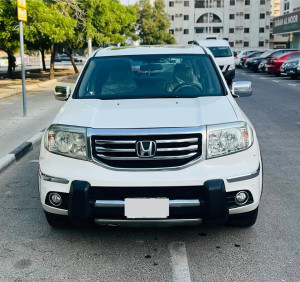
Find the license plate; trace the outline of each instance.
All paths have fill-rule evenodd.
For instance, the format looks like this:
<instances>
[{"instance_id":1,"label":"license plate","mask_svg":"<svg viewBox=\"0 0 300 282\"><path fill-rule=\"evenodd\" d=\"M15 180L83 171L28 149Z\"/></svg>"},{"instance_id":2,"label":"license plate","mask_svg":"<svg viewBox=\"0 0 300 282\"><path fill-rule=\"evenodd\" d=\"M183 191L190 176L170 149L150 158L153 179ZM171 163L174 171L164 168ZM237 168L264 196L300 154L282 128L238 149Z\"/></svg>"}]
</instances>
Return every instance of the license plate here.
<instances>
[{"instance_id":1,"label":"license plate","mask_svg":"<svg viewBox=\"0 0 300 282\"><path fill-rule=\"evenodd\" d=\"M266 67L265 70L268 71L268 67Z\"/></svg>"},{"instance_id":2,"label":"license plate","mask_svg":"<svg viewBox=\"0 0 300 282\"><path fill-rule=\"evenodd\" d=\"M135 219L140 218L167 218L169 215L169 199L167 198L126 198L125 201L125 217Z\"/></svg>"}]
</instances>

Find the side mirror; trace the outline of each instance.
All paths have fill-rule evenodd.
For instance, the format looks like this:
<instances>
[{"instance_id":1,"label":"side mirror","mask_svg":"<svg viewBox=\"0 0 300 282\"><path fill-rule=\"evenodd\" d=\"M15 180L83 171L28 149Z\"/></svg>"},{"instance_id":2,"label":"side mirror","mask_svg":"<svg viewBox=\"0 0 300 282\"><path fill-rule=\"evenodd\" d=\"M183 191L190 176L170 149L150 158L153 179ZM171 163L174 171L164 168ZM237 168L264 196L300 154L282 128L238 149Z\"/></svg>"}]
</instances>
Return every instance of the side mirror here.
<instances>
[{"instance_id":1,"label":"side mirror","mask_svg":"<svg viewBox=\"0 0 300 282\"><path fill-rule=\"evenodd\" d=\"M249 81L240 81L236 82L233 82L232 86L232 90L231 90L233 97L237 98L240 97L248 97L252 95L252 83Z\"/></svg>"},{"instance_id":2,"label":"side mirror","mask_svg":"<svg viewBox=\"0 0 300 282\"><path fill-rule=\"evenodd\" d=\"M55 94L54 92L55 99L63 101L69 100L68 99L71 94L71 87L66 85L59 85L55 87L55 92L54 90Z\"/></svg>"}]
</instances>

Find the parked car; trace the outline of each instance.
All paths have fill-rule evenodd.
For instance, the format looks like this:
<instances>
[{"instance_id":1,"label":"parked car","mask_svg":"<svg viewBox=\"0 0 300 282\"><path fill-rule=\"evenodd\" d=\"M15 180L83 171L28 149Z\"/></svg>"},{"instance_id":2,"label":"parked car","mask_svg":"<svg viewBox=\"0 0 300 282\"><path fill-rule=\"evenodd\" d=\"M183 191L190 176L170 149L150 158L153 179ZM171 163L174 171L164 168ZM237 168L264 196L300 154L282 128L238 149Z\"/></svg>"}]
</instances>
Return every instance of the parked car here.
<instances>
[{"instance_id":1,"label":"parked car","mask_svg":"<svg viewBox=\"0 0 300 282\"><path fill-rule=\"evenodd\" d=\"M300 51L295 51L291 52L286 54L286 53L276 57L274 56L270 58L267 59L266 71L271 74L275 74L276 76L280 76L281 71L280 70L281 65L286 61L300 58Z\"/></svg>"},{"instance_id":2,"label":"parked car","mask_svg":"<svg viewBox=\"0 0 300 282\"><path fill-rule=\"evenodd\" d=\"M296 51L298 50L288 49L275 49L267 51L266 52L262 54L258 57L254 57L250 60L249 60L246 67L254 72L258 72L258 67L261 62L268 59L268 58L275 57L279 56L285 53L288 53L292 51Z\"/></svg>"},{"instance_id":3,"label":"parked car","mask_svg":"<svg viewBox=\"0 0 300 282\"><path fill-rule=\"evenodd\" d=\"M266 70L267 60L262 60L258 67L258 72L265 72Z\"/></svg>"},{"instance_id":4,"label":"parked car","mask_svg":"<svg viewBox=\"0 0 300 282\"><path fill-rule=\"evenodd\" d=\"M69 56L65 54L61 54L63 55L59 55L55 56L55 62L59 62L66 61L70 62L71 61ZM74 61L77 62L82 62L82 59L78 57L74 56L73 57Z\"/></svg>"},{"instance_id":5,"label":"parked car","mask_svg":"<svg viewBox=\"0 0 300 282\"><path fill-rule=\"evenodd\" d=\"M294 59L286 61L281 65L280 70L282 76L289 76L292 78L296 78L300 76L300 59Z\"/></svg>"},{"instance_id":6,"label":"parked car","mask_svg":"<svg viewBox=\"0 0 300 282\"><path fill-rule=\"evenodd\" d=\"M239 52L234 56L234 58L235 66L238 67L242 66L241 65L241 59L244 57L246 57L251 54L258 51L254 50L243 50Z\"/></svg>"},{"instance_id":7,"label":"parked car","mask_svg":"<svg viewBox=\"0 0 300 282\"><path fill-rule=\"evenodd\" d=\"M77 81L73 93L70 86L62 85L55 87L55 98L67 102L43 135L39 161L39 187L40 199L49 224L57 228L69 220L77 225L92 222L102 225L112 224L117 225L197 225L204 221L223 224L227 222L235 226L244 227L251 226L256 222L262 189L262 163L258 141L253 126L236 102L234 98L250 96L252 92L251 81L234 82L230 91L210 49L193 46L152 47L118 48L112 47L94 52L89 58ZM133 67L144 71L138 75L132 71Z\"/></svg>"},{"instance_id":8,"label":"parked car","mask_svg":"<svg viewBox=\"0 0 300 282\"><path fill-rule=\"evenodd\" d=\"M257 57L264 53L266 51L259 51L252 53L246 56L241 57L240 64L240 66L245 67L247 66L245 65L247 60L253 58L253 57Z\"/></svg>"},{"instance_id":9,"label":"parked car","mask_svg":"<svg viewBox=\"0 0 300 282\"><path fill-rule=\"evenodd\" d=\"M225 40L221 40L209 39L210 40L206 40L192 41L193 44L205 47L209 49L213 54L215 58L217 63L221 70L228 84L231 84L235 76L235 66L233 53L231 50L229 43Z\"/></svg>"},{"instance_id":10,"label":"parked car","mask_svg":"<svg viewBox=\"0 0 300 282\"><path fill-rule=\"evenodd\" d=\"M8 65L8 57L0 57L0 67L7 67Z\"/></svg>"}]
</instances>

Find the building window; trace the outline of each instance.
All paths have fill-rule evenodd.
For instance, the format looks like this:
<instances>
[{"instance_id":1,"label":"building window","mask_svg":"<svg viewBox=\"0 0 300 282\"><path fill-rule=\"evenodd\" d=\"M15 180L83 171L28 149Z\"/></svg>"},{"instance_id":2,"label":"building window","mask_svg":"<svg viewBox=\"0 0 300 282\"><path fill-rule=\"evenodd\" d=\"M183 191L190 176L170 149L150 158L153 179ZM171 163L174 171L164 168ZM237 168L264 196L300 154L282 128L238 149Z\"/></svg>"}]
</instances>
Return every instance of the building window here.
<instances>
[{"instance_id":1,"label":"building window","mask_svg":"<svg viewBox=\"0 0 300 282\"><path fill-rule=\"evenodd\" d=\"M229 28L229 33L234 33L234 28Z\"/></svg>"},{"instance_id":2,"label":"building window","mask_svg":"<svg viewBox=\"0 0 300 282\"><path fill-rule=\"evenodd\" d=\"M213 27L213 33L221 33L221 28L219 27Z\"/></svg>"},{"instance_id":3,"label":"building window","mask_svg":"<svg viewBox=\"0 0 300 282\"><path fill-rule=\"evenodd\" d=\"M189 20L189 15L184 15L184 20Z\"/></svg>"},{"instance_id":4,"label":"building window","mask_svg":"<svg viewBox=\"0 0 300 282\"><path fill-rule=\"evenodd\" d=\"M174 1L169 1L169 7L174 7Z\"/></svg>"},{"instance_id":5,"label":"building window","mask_svg":"<svg viewBox=\"0 0 300 282\"><path fill-rule=\"evenodd\" d=\"M201 28L198 27L196 28L195 29L195 33L204 33L204 27L199 27Z\"/></svg>"},{"instance_id":6,"label":"building window","mask_svg":"<svg viewBox=\"0 0 300 282\"><path fill-rule=\"evenodd\" d=\"M172 34L174 34L174 29L169 29L169 33Z\"/></svg>"},{"instance_id":7,"label":"building window","mask_svg":"<svg viewBox=\"0 0 300 282\"><path fill-rule=\"evenodd\" d=\"M260 5L265 5L265 0L260 0Z\"/></svg>"},{"instance_id":8,"label":"building window","mask_svg":"<svg viewBox=\"0 0 300 282\"><path fill-rule=\"evenodd\" d=\"M262 27L259 28L259 33L264 33L264 28Z\"/></svg>"},{"instance_id":9,"label":"building window","mask_svg":"<svg viewBox=\"0 0 300 282\"><path fill-rule=\"evenodd\" d=\"M235 4L235 0L230 0L230 6L234 6Z\"/></svg>"},{"instance_id":10,"label":"building window","mask_svg":"<svg viewBox=\"0 0 300 282\"><path fill-rule=\"evenodd\" d=\"M234 42L229 42L230 47L234 47Z\"/></svg>"},{"instance_id":11,"label":"building window","mask_svg":"<svg viewBox=\"0 0 300 282\"><path fill-rule=\"evenodd\" d=\"M244 33L249 33L249 28L244 28Z\"/></svg>"},{"instance_id":12,"label":"building window","mask_svg":"<svg viewBox=\"0 0 300 282\"><path fill-rule=\"evenodd\" d=\"M230 14L229 17L229 19L234 19L235 18L235 14Z\"/></svg>"},{"instance_id":13,"label":"building window","mask_svg":"<svg viewBox=\"0 0 300 282\"><path fill-rule=\"evenodd\" d=\"M244 17L244 19L250 19L250 14L245 14Z\"/></svg>"},{"instance_id":14,"label":"building window","mask_svg":"<svg viewBox=\"0 0 300 282\"><path fill-rule=\"evenodd\" d=\"M171 21L174 21L174 15L171 15L170 17Z\"/></svg>"},{"instance_id":15,"label":"building window","mask_svg":"<svg viewBox=\"0 0 300 282\"><path fill-rule=\"evenodd\" d=\"M205 0L196 0L195 3L195 8L205 8Z\"/></svg>"},{"instance_id":16,"label":"building window","mask_svg":"<svg viewBox=\"0 0 300 282\"><path fill-rule=\"evenodd\" d=\"M248 41L244 41L244 47L249 47L249 42Z\"/></svg>"},{"instance_id":17,"label":"building window","mask_svg":"<svg viewBox=\"0 0 300 282\"><path fill-rule=\"evenodd\" d=\"M184 1L184 5L185 7L189 7L189 1Z\"/></svg>"},{"instance_id":18,"label":"building window","mask_svg":"<svg viewBox=\"0 0 300 282\"><path fill-rule=\"evenodd\" d=\"M289 10L289 2L285 3L284 4L284 10Z\"/></svg>"},{"instance_id":19,"label":"building window","mask_svg":"<svg viewBox=\"0 0 300 282\"><path fill-rule=\"evenodd\" d=\"M212 13L206 13L202 15L197 19L196 23L220 23L222 22L220 18L216 15Z\"/></svg>"},{"instance_id":20,"label":"building window","mask_svg":"<svg viewBox=\"0 0 300 282\"><path fill-rule=\"evenodd\" d=\"M184 34L189 34L189 29L184 29L184 33L183 31Z\"/></svg>"},{"instance_id":21,"label":"building window","mask_svg":"<svg viewBox=\"0 0 300 282\"><path fill-rule=\"evenodd\" d=\"M263 13L260 14L260 19L265 19L265 14Z\"/></svg>"},{"instance_id":22,"label":"building window","mask_svg":"<svg viewBox=\"0 0 300 282\"><path fill-rule=\"evenodd\" d=\"M264 47L264 41L259 41L259 47Z\"/></svg>"},{"instance_id":23,"label":"building window","mask_svg":"<svg viewBox=\"0 0 300 282\"><path fill-rule=\"evenodd\" d=\"M245 0L245 5L250 5L250 0Z\"/></svg>"}]
</instances>

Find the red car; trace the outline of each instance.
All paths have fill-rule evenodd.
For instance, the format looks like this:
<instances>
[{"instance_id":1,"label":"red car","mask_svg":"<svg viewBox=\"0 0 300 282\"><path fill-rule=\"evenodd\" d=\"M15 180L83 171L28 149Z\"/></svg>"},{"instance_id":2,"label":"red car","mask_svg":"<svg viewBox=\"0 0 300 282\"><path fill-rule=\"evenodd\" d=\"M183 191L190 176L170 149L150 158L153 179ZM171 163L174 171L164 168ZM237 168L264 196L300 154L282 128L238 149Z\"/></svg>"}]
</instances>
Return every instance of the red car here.
<instances>
[{"instance_id":1,"label":"red car","mask_svg":"<svg viewBox=\"0 0 300 282\"><path fill-rule=\"evenodd\" d=\"M280 76L281 73L280 68L283 63L287 61L292 59L296 59L300 58L300 51L291 51L293 52L285 53L278 57L271 57L267 59L267 62L266 71L271 74L275 74L276 76Z\"/></svg>"}]
</instances>

